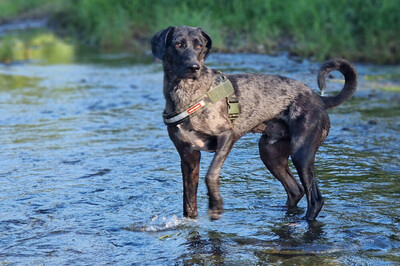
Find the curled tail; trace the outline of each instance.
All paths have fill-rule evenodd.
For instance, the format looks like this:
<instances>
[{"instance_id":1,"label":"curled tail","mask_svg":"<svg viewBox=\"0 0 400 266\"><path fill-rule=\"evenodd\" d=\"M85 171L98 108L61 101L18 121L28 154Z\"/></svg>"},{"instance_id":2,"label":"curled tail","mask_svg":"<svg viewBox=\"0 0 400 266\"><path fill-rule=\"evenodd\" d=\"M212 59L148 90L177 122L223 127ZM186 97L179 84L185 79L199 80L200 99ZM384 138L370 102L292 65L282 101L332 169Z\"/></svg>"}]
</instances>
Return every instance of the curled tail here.
<instances>
[{"instance_id":1,"label":"curled tail","mask_svg":"<svg viewBox=\"0 0 400 266\"><path fill-rule=\"evenodd\" d=\"M339 71L343 74L345 79L345 83L343 88L336 96L328 97L321 97L325 105L326 109L329 109L337 106L341 104L352 96L356 90L357 86L357 72L353 66L347 61L343 59L334 59L324 63L321 67L318 73L318 85L321 91L322 95L326 87L325 79L328 74L333 71Z\"/></svg>"}]
</instances>

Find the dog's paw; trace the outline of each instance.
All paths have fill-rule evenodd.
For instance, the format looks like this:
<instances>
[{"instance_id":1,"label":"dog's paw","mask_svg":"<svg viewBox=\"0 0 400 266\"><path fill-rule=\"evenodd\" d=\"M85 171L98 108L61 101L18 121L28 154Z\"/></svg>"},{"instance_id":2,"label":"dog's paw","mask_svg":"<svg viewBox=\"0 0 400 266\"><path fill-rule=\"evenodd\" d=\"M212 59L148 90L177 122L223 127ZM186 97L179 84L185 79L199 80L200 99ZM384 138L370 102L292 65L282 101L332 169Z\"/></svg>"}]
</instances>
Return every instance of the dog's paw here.
<instances>
[{"instance_id":1,"label":"dog's paw","mask_svg":"<svg viewBox=\"0 0 400 266\"><path fill-rule=\"evenodd\" d=\"M309 206L308 206L306 215L305 217L308 222L313 222L316 218L321 210L324 204L324 199L322 198L317 202L316 202L313 204Z\"/></svg>"},{"instance_id":2,"label":"dog's paw","mask_svg":"<svg viewBox=\"0 0 400 266\"><path fill-rule=\"evenodd\" d=\"M221 209L210 209L208 212L208 216L209 216L211 220L217 220L221 218L222 216L223 210Z\"/></svg>"}]
</instances>

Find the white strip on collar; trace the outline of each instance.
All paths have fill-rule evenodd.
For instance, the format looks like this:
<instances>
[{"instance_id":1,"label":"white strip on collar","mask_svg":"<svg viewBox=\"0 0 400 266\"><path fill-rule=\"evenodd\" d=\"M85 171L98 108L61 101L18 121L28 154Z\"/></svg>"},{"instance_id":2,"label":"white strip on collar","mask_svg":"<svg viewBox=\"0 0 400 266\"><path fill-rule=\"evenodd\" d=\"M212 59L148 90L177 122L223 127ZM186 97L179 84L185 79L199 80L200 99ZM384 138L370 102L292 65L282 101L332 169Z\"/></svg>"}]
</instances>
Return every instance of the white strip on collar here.
<instances>
[{"instance_id":1,"label":"white strip on collar","mask_svg":"<svg viewBox=\"0 0 400 266\"><path fill-rule=\"evenodd\" d=\"M201 100L193 105L183 112L178 114L177 115L170 118L164 118L165 123L170 124L172 124L182 120L192 114L204 107L206 104L207 103L203 100Z\"/></svg>"}]
</instances>

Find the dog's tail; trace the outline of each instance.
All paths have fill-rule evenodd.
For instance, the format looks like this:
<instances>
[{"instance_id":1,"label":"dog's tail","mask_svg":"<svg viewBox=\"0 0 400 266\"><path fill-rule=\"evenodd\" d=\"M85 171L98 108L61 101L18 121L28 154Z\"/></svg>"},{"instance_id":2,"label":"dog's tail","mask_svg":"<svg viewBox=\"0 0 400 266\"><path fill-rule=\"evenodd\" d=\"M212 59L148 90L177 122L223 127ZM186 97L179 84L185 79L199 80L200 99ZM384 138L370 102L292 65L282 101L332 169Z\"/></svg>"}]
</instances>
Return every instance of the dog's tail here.
<instances>
[{"instance_id":1,"label":"dog's tail","mask_svg":"<svg viewBox=\"0 0 400 266\"><path fill-rule=\"evenodd\" d=\"M322 96L326 87L326 77L330 72L335 71L339 71L343 74L345 79L345 83L343 88L336 96L328 97L321 97L325 105L326 109L332 108L337 106L341 104L352 96L356 90L357 86L357 72L355 68L346 60L337 58L326 62L322 65L318 73L318 85L321 91Z\"/></svg>"}]
</instances>

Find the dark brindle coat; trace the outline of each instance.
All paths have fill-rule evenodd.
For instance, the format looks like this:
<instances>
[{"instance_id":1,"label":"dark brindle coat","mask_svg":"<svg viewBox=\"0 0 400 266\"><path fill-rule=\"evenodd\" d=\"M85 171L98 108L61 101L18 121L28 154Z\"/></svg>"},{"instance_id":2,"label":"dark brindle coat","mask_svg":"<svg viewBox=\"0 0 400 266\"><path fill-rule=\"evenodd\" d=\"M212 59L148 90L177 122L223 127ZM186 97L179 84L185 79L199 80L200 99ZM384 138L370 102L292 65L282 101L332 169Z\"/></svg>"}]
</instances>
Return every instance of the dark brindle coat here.
<instances>
[{"instance_id":1,"label":"dark brindle coat","mask_svg":"<svg viewBox=\"0 0 400 266\"><path fill-rule=\"evenodd\" d=\"M219 219L223 211L222 200L219 190L219 176L221 168L233 145L239 138L251 131L263 133L259 142L260 157L268 169L283 185L287 194L287 207L295 207L305 192L308 204L306 219L310 221L315 219L323 206L323 200L314 175L314 163L316 151L328 135L330 124L326 109L338 106L353 95L357 86L357 72L346 60L334 59L324 64L318 72L318 84L321 90L325 90L325 78L328 73L335 70L341 71L345 78L345 85L340 93L333 97L323 97L316 94L304 83L277 75L255 74L246 74L226 75L233 85L236 95L239 100L241 111L237 119L232 124L228 118L226 101L220 101L207 107L178 125L168 125L168 133L180 155L183 180L183 204L184 216L193 218L197 216L197 190L199 174L200 151L216 152L206 176L209 199L209 215L211 219ZM162 61L164 72L164 95L166 100L165 113L171 113L186 107L203 95L214 85L216 71L205 66L204 62L210 51L212 42L210 37L199 28L185 27L170 27L155 34L151 41L154 59ZM295 179L288 166L289 155L297 170L302 186Z\"/></svg>"}]
</instances>

